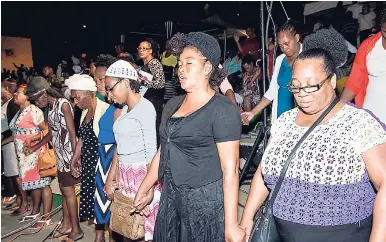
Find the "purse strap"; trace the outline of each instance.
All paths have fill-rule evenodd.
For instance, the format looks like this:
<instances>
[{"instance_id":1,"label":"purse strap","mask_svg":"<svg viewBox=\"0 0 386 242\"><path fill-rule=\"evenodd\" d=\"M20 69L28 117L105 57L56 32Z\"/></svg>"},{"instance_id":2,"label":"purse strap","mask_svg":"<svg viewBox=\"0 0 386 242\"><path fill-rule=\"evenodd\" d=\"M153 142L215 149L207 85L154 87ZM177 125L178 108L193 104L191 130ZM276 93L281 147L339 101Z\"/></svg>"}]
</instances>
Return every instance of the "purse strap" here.
<instances>
[{"instance_id":1,"label":"purse strap","mask_svg":"<svg viewBox=\"0 0 386 242\"><path fill-rule=\"evenodd\" d=\"M288 157L282 169L278 180L272 192L270 193L269 202L269 203L272 207L276 199L277 195L284 180L284 178L291 162L297 150L303 142L307 137L315 128L326 116L335 106L340 100L339 98L335 98L334 100L329 106L320 116L306 132L301 138L295 146Z\"/></svg>"}]
</instances>

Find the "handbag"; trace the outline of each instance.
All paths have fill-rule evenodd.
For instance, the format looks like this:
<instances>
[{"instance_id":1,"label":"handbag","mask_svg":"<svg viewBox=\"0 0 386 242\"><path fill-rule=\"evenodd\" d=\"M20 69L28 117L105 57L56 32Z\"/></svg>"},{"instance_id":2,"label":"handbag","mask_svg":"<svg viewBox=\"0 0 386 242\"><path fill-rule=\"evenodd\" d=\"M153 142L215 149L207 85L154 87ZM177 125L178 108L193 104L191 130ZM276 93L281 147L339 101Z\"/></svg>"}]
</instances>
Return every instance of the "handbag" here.
<instances>
[{"instance_id":1,"label":"handbag","mask_svg":"<svg viewBox=\"0 0 386 242\"><path fill-rule=\"evenodd\" d=\"M133 198L126 197L121 191L117 190L114 193L114 199L111 204L110 209L111 213L110 222L109 226L111 230L120 234L129 239L134 240L142 239L145 235L144 227L145 219L142 215L135 213L131 215L130 211L134 202ZM116 182L118 183L119 176L118 161L117 163L116 178Z\"/></svg>"},{"instance_id":2,"label":"handbag","mask_svg":"<svg viewBox=\"0 0 386 242\"><path fill-rule=\"evenodd\" d=\"M307 137L315 128L326 116L339 101L339 98L336 98L329 106L313 124L306 132L295 146L288 157L282 169L278 180L276 184L270 194L268 198L264 203L255 217L255 223L252 230L250 237L249 242L280 242L280 237L277 230L273 214L273 205L282 184L287 171L289 167L290 163L294 156L297 150L303 142Z\"/></svg>"},{"instance_id":3,"label":"handbag","mask_svg":"<svg viewBox=\"0 0 386 242\"><path fill-rule=\"evenodd\" d=\"M39 175L42 177L55 177L57 174L56 157L53 149L49 149L48 144L47 145L47 151L46 151L42 153L38 156L38 167ZM40 135L42 140L43 134L41 131Z\"/></svg>"}]
</instances>

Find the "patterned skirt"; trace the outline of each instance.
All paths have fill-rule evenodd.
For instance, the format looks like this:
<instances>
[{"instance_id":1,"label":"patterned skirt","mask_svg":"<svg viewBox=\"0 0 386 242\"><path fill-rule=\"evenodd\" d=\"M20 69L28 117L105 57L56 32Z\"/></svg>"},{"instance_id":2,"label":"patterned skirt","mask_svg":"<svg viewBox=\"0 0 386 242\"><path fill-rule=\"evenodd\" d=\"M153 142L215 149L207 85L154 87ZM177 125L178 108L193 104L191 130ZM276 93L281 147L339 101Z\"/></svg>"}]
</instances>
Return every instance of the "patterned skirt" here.
<instances>
[{"instance_id":1,"label":"patterned skirt","mask_svg":"<svg viewBox=\"0 0 386 242\"><path fill-rule=\"evenodd\" d=\"M146 162L131 163L127 163L119 162L119 170L120 174L119 181L119 189L125 196L129 197L134 198L139 188L147 173ZM159 202L161 194L161 185L157 184L155 188L153 200L149 206L150 208L150 215L145 218L145 241L153 240L153 236L155 223L158 210Z\"/></svg>"},{"instance_id":2,"label":"patterned skirt","mask_svg":"<svg viewBox=\"0 0 386 242\"><path fill-rule=\"evenodd\" d=\"M96 173L95 180L96 182L94 210L95 215L94 222L96 224L105 224L109 222L111 214L110 209L111 201L107 197L104 191L104 188L107 177L110 170L112 159L114 155L116 148L116 144L106 144L108 145L101 144L98 149L99 157L96 168Z\"/></svg>"}]
</instances>

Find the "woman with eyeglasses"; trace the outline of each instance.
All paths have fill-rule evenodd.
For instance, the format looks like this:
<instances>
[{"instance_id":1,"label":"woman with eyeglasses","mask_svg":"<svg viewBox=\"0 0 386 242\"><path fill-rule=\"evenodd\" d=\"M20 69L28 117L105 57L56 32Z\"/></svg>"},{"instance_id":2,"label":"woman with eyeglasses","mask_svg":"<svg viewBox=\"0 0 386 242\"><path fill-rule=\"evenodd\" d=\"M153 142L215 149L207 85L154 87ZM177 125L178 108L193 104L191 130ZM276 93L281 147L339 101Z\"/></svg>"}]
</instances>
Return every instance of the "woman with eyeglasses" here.
<instances>
[{"instance_id":1,"label":"woman with eyeglasses","mask_svg":"<svg viewBox=\"0 0 386 242\"><path fill-rule=\"evenodd\" d=\"M60 190L63 197L62 201L63 209L63 221L60 227L54 235L54 238L58 238L68 234L69 237L75 237L82 233L79 222L78 215L78 208L75 193L75 185L80 183L80 179L74 178L71 173L70 162L77 143L77 141L73 116L73 108L69 102L61 93L50 87L49 83L44 78L38 77L40 78L34 78L28 85L27 93L30 95L30 100L34 101L35 105L42 109L46 108L48 112L48 118L47 118L50 134L46 134L43 138L44 139L52 138L49 141L52 145L55 152L58 172L57 173Z\"/></svg>"},{"instance_id":2,"label":"woman with eyeglasses","mask_svg":"<svg viewBox=\"0 0 386 242\"><path fill-rule=\"evenodd\" d=\"M139 188L149 169L152 159L156 153L156 131L155 127L156 117L156 113L154 107L151 102L139 94L139 90L140 86L137 80L138 76L137 72L131 64L123 60L119 60L110 66L106 73L106 88L108 92L108 96L115 104L124 105L113 126L114 134L117 144L117 148L106 183L105 188L106 193L110 200L114 200L114 191L117 187L125 196L134 198ZM146 216L144 225L145 233L144 241L152 241L160 194L160 185L156 185L153 194L151 203L147 207L144 212ZM119 177L119 184L113 184L117 174Z\"/></svg>"},{"instance_id":3,"label":"woman with eyeglasses","mask_svg":"<svg viewBox=\"0 0 386 242\"><path fill-rule=\"evenodd\" d=\"M71 160L71 171L74 177L81 177L80 204L79 217L89 220L94 220L95 216L94 208L95 204L96 180L96 168L98 160L98 148L99 150L98 136L100 132L99 123L103 115L110 106L96 97L97 86L93 78L87 75L81 75L75 74L66 81L66 84L71 91L71 97L79 108L83 110L79 130L79 137L78 142ZM104 241L104 236L97 236L101 233L97 232L98 228L96 228L96 236L95 241ZM74 241L78 240L84 236L81 234L76 237L67 237L67 240Z\"/></svg>"},{"instance_id":4,"label":"woman with eyeglasses","mask_svg":"<svg viewBox=\"0 0 386 242\"><path fill-rule=\"evenodd\" d=\"M242 118L244 124L249 124L252 119L269 105L272 103L272 107L271 122L274 123L277 118L284 112L294 108L295 104L293 96L288 90L287 86L291 79L292 73L292 66L296 58L302 50L302 45L300 42L299 30L296 22L292 20L289 20L281 26L278 31L278 40L277 42L283 54L277 57L275 64L271 82L269 88L256 106L252 110L241 114Z\"/></svg>"},{"instance_id":5,"label":"woman with eyeglasses","mask_svg":"<svg viewBox=\"0 0 386 242\"><path fill-rule=\"evenodd\" d=\"M39 108L28 101L27 89L27 85L20 85L14 97L15 104L19 105L20 109L12 120L9 126L13 134L19 166L19 174L22 184L22 189L25 191L31 190L33 208L31 213L23 218L22 221L30 221L36 219L40 216L40 208L41 202L43 199L43 215L51 212L52 202L51 177L41 177L39 173L38 164L38 157L47 150L46 144L51 137L48 128L47 124L44 120L44 114ZM51 224L50 216L45 216L31 227L36 230L46 225ZM43 135L49 133L47 140L42 138ZM35 77L39 79L43 77Z\"/></svg>"},{"instance_id":6,"label":"woman with eyeglasses","mask_svg":"<svg viewBox=\"0 0 386 242\"><path fill-rule=\"evenodd\" d=\"M377 242L386 241L386 129L372 113L344 102L340 100L324 119L305 140L295 153L273 206L273 213L277 229L282 242L296 241L301 242L349 241L356 242ZM327 50L316 48L303 51L294 62L292 80L288 88L293 94L299 106L282 114L272 127L269 143L253 179L245 209L241 221L241 225L249 236L252 229L254 216L277 182L284 162L296 144L307 130L337 97L335 92L336 84L336 62Z\"/></svg>"},{"instance_id":7,"label":"woman with eyeglasses","mask_svg":"<svg viewBox=\"0 0 386 242\"><path fill-rule=\"evenodd\" d=\"M144 65L141 67L141 71L151 74L152 78L151 80L146 76L140 73L139 77L141 84L147 87L148 89L144 95L144 97L150 101L154 106L157 114L156 119L157 141L157 148L159 145L159 127L161 120L162 113L164 102L164 94L165 78L162 64L160 63L159 47L158 43L151 39L146 40L141 42L138 48L138 52L139 56L143 61Z\"/></svg>"}]
</instances>

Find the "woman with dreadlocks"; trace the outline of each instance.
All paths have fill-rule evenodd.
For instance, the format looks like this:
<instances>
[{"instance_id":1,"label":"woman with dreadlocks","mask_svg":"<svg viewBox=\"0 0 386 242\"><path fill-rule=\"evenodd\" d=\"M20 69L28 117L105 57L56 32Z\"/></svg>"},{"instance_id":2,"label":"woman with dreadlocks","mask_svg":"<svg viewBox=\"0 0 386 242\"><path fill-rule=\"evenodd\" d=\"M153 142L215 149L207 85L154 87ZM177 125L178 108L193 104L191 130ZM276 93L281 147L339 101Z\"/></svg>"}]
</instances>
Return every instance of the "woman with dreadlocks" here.
<instances>
[{"instance_id":1,"label":"woman with dreadlocks","mask_svg":"<svg viewBox=\"0 0 386 242\"><path fill-rule=\"evenodd\" d=\"M226 71L218 67L221 55L221 49L216 39L209 35L199 32L194 32L186 35L176 34L170 41L173 51L180 55L178 74L182 87L188 94L176 97L168 102L164 110L160 127L161 146L153 159L149 170L136 195L133 211L141 212L146 205L150 203L153 193L154 186L159 179L163 181L163 188L155 227L154 240L158 242L197 241L213 242L228 241L245 241L245 232L237 225L238 183L239 143L241 132L241 120L236 106L226 97L213 90L211 86L219 86L226 76Z\"/></svg>"},{"instance_id":2,"label":"woman with dreadlocks","mask_svg":"<svg viewBox=\"0 0 386 242\"><path fill-rule=\"evenodd\" d=\"M292 66L296 58L302 50L302 45L300 42L300 37L298 31L297 23L292 20L289 20L281 26L278 31L278 44L283 54L277 57L275 64L271 82L269 88L259 103L249 112L245 112L241 114L243 119L244 124L248 124L252 119L270 104L273 103L272 108L272 114L271 121L272 123L284 112L294 108L294 96L288 91L287 86L291 79L292 73Z\"/></svg>"}]
</instances>

